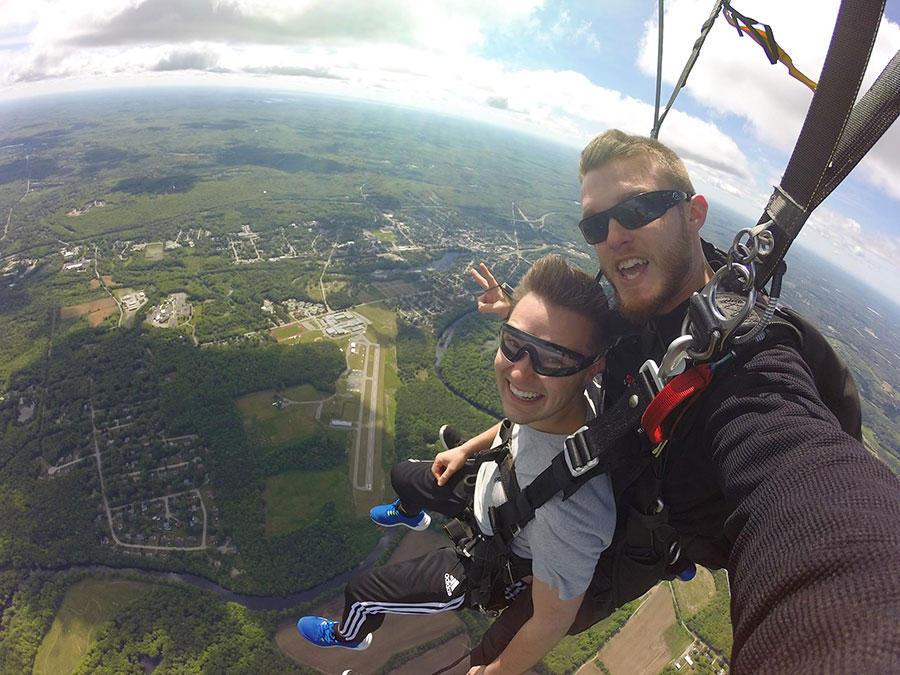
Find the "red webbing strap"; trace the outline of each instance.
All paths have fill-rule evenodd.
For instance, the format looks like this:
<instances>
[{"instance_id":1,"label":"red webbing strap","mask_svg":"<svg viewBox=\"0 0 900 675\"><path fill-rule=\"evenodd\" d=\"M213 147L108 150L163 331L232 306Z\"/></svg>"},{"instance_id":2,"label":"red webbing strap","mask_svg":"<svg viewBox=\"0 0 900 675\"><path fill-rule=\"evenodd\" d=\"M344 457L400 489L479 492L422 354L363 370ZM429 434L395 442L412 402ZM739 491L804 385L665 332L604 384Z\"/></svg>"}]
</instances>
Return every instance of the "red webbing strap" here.
<instances>
[{"instance_id":1,"label":"red webbing strap","mask_svg":"<svg viewBox=\"0 0 900 675\"><path fill-rule=\"evenodd\" d=\"M712 376L712 371L709 364L700 364L673 378L653 399L644 412L642 418L642 427L653 443L660 443L669 437L679 416L674 418L674 413L686 407L707 388Z\"/></svg>"}]
</instances>

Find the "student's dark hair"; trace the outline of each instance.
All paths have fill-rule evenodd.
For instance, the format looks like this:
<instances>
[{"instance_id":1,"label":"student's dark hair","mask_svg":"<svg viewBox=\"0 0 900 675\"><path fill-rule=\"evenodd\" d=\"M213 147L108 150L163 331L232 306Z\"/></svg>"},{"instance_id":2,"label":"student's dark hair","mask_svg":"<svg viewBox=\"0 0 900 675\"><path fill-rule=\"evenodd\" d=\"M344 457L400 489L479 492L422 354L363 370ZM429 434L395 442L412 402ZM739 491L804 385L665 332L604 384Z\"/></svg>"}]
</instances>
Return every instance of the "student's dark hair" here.
<instances>
[{"instance_id":1,"label":"student's dark hair","mask_svg":"<svg viewBox=\"0 0 900 675\"><path fill-rule=\"evenodd\" d=\"M586 318L594 328L591 343L595 353L599 353L606 348L606 334L605 323L608 310L607 298L601 286L594 278L577 268L569 265L560 254L548 254L537 260L524 276L514 291L513 300L514 304L531 292L547 303L565 308Z\"/></svg>"}]
</instances>

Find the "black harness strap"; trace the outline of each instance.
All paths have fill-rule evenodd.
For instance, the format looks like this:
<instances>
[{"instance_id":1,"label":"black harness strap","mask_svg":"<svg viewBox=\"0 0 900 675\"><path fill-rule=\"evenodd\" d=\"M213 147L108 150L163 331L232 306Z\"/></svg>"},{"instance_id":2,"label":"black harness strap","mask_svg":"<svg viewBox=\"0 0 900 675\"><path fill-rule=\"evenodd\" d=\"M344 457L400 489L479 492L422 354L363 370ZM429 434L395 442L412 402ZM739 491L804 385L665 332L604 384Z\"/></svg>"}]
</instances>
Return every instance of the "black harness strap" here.
<instances>
[{"instance_id":1,"label":"black harness strap","mask_svg":"<svg viewBox=\"0 0 900 675\"><path fill-rule=\"evenodd\" d=\"M650 453L645 444L621 443L627 433L640 429L642 413L658 391L642 368L638 381L629 386L613 407L593 419L566 440L566 449L555 456L550 465L523 489L507 493L508 501L496 508L496 523L492 522L494 533L508 545L534 517L535 511L561 490L565 500L576 492L586 481L599 474L608 473L623 467L639 464L649 458Z\"/></svg>"},{"instance_id":2,"label":"black harness strap","mask_svg":"<svg viewBox=\"0 0 900 675\"><path fill-rule=\"evenodd\" d=\"M879 112L883 118L874 126L886 129L896 116L896 110L869 104L853 109L883 10L884 0L844 0L841 5L835 29L820 79L802 129L780 184L775 190L759 223L773 222L767 227L774 237L774 249L761 264L756 282L757 289L765 285L814 208L865 153L854 149L844 158L836 157L839 147L845 151L855 142L867 141L869 136L857 132L844 144L839 143L845 127L862 128L872 125L871 112ZM900 92L887 86L879 86L875 98L900 97ZM849 124L851 115L859 118ZM841 175L833 169L832 165L839 167ZM881 134L871 140L870 146Z\"/></svg>"}]
</instances>

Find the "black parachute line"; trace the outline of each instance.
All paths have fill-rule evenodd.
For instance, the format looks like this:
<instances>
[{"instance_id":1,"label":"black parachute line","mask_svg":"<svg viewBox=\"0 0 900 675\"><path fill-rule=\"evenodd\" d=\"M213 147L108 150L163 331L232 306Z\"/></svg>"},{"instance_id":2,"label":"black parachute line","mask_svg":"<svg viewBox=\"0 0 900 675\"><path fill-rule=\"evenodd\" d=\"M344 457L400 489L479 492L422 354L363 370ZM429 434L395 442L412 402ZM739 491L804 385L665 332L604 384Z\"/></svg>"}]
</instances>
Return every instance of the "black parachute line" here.
<instances>
[{"instance_id":1,"label":"black parachute line","mask_svg":"<svg viewBox=\"0 0 900 675\"><path fill-rule=\"evenodd\" d=\"M650 136L654 139L658 138L659 130L664 120L672 106L678 94L684 86L691 71L700 53L702 47L726 0L716 0L712 11L702 26L700 34L693 46L692 51L680 76L674 87L667 104L661 115L659 113L659 104L662 75L663 23L663 0L659 0L658 19L658 49L656 102L653 127Z\"/></svg>"}]
</instances>

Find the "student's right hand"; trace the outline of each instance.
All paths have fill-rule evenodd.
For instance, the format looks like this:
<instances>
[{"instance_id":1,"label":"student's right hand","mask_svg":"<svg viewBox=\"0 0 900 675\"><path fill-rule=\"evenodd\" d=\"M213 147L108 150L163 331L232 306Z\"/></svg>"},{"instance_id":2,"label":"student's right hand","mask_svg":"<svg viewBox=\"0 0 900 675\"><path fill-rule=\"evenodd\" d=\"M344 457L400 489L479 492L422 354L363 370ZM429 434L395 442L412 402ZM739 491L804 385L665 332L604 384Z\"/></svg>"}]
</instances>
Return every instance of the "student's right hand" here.
<instances>
[{"instance_id":1,"label":"student's right hand","mask_svg":"<svg viewBox=\"0 0 900 675\"><path fill-rule=\"evenodd\" d=\"M432 467L432 472L439 486L445 485L452 475L465 465L469 455L460 447L442 451L436 455Z\"/></svg>"},{"instance_id":2,"label":"student's right hand","mask_svg":"<svg viewBox=\"0 0 900 675\"><path fill-rule=\"evenodd\" d=\"M470 269L470 274L482 288L484 292L478 299L478 311L482 313L493 313L506 320L511 309L510 300L505 294L485 263L480 263L480 273L474 269Z\"/></svg>"}]
</instances>

